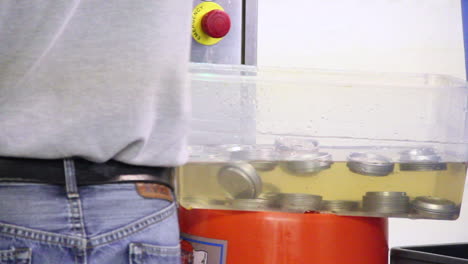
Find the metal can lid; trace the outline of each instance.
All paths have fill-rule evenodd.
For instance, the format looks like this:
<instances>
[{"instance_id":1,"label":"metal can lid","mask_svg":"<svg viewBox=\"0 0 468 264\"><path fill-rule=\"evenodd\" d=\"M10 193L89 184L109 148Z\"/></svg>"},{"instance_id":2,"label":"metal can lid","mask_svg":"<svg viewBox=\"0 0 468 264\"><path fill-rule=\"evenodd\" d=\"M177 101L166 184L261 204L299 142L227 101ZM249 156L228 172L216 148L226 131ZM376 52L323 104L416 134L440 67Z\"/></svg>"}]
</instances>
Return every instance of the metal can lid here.
<instances>
[{"instance_id":1,"label":"metal can lid","mask_svg":"<svg viewBox=\"0 0 468 264\"><path fill-rule=\"evenodd\" d=\"M282 194L281 193L271 192L265 192L267 193L262 193L258 195L258 199L273 200L280 200L282 198Z\"/></svg>"},{"instance_id":2,"label":"metal can lid","mask_svg":"<svg viewBox=\"0 0 468 264\"><path fill-rule=\"evenodd\" d=\"M458 211L458 207L457 206L454 202L447 199L439 198L440 197L424 196L419 196L421 197L417 197L413 200L412 204L414 209L429 211L435 213L452 213Z\"/></svg>"},{"instance_id":3,"label":"metal can lid","mask_svg":"<svg viewBox=\"0 0 468 264\"><path fill-rule=\"evenodd\" d=\"M354 152L349 155L348 158L349 161L363 163L363 164L376 165L385 166L392 163L390 159L382 155L372 153Z\"/></svg>"},{"instance_id":4,"label":"metal can lid","mask_svg":"<svg viewBox=\"0 0 468 264\"><path fill-rule=\"evenodd\" d=\"M324 163L315 161L290 161L285 164L285 168L289 171L297 175L311 174L314 173L331 168L332 162L326 163L325 161Z\"/></svg>"},{"instance_id":5,"label":"metal can lid","mask_svg":"<svg viewBox=\"0 0 468 264\"><path fill-rule=\"evenodd\" d=\"M392 201L380 200L363 199L363 204L365 204L369 206L384 207L393 207L398 206L405 205L409 204L409 198L405 199L397 200Z\"/></svg>"},{"instance_id":6,"label":"metal can lid","mask_svg":"<svg viewBox=\"0 0 468 264\"><path fill-rule=\"evenodd\" d=\"M341 200L323 200L321 204L321 210L338 212L343 211L351 211L356 210L359 206L359 202L355 201Z\"/></svg>"},{"instance_id":7,"label":"metal can lid","mask_svg":"<svg viewBox=\"0 0 468 264\"><path fill-rule=\"evenodd\" d=\"M322 201L322 196L318 195L309 194L297 193L285 193L281 194L281 203L283 206L290 207L303 206L310 207L315 209L319 209Z\"/></svg>"},{"instance_id":8,"label":"metal can lid","mask_svg":"<svg viewBox=\"0 0 468 264\"><path fill-rule=\"evenodd\" d=\"M384 156L373 153L366 153L356 152L348 155L348 160L347 167L353 172L364 175L375 176L386 176L391 173L394 169L394 164L389 159Z\"/></svg>"},{"instance_id":9,"label":"metal can lid","mask_svg":"<svg viewBox=\"0 0 468 264\"><path fill-rule=\"evenodd\" d=\"M419 148L417 149L412 149L401 152L400 153L400 162L403 163L436 163L440 162L441 158L434 149L430 148Z\"/></svg>"},{"instance_id":10,"label":"metal can lid","mask_svg":"<svg viewBox=\"0 0 468 264\"><path fill-rule=\"evenodd\" d=\"M441 162L441 158L434 149L430 148L420 148L418 149L413 149L401 152L400 155L400 170L405 171L429 171L446 170L448 164Z\"/></svg>"},{"instance_id":11,"label":"metal can lid","mask_svg":"<svg viewBox=\"0 0 468 264\"><path fill-rule=\"evenodd\" d=\"M291 212L303 213L309 211L319 211L320 209L320 203L316 204L301 204L297 205L293 204L281 204L281 209L286 211Z\"/></svg>"},{"instance_id":12,"label":"metal can lid","mask_svg":"<svg viewBox=\"0 0 468 264\"><path fill-rule=\"evenodd\" d=\"M366 192L366 195L364 196L371 197L397 197L395 198L405 197L407 196L406 192L388 191L375 191L373 192Z\"/></svg>"},{"instance_id":13,"label":"metal can lid","mask_svg":"<svg viewBox=\"0 0 468 264\"><path fill-rule=\"evenodd\" d=\"M266 192L268 193L263 193L258 196L258 200L259 199L267 200L269 203L271 207L279 207L281 204L281 200L282 198L281 193L271 192Z\"/></svg>"},{"instance_id":14,"label":"metal can lid","mask_svg":"<svg viewBox=\"0 0 468 264\"><path fill-rule=\"evenodd\" d=\"M244 210L254 210L267 209L272 207L272 202L268 200L262 199L236 199L232 201L232 206L237 209Z\"/></svg>"},{"instance_id":15,"label":"metal can lid","mask_svg":"<svg viewBox=\"0 0 468 264\"><path fill-rule=\"evenodd\" d=\"M260 171L271 171L275 169L277 165L277 162L269 161L253 161L249 163L257 170Z\"/></svg>"},{"instance_id":16,"label":"metal can lid","mask_svg":"<svg viewBox=\"0 0 468 264\"><path fill-rule=\"evenodd\" d=\"M381 214L385 214L384 216L399 214L397 215L409 213L407 212L409 211L408 207L400 207L384 208L380 207L372 208L366 207L364 204L363 209L366 212L378 213Z\"/></svg>"},{"instance_id":17,"label":"metal can lid","mask_svg":"<svg viewBox=\"0 0 468 264\"><path fill-rule=\"evenodd\" d=\"M395 205L406 204L409 202L409 198L407 195L406 197L398 198L383 198L371 197L373 198L367 197L363 197L363 202L368 204L371 205L380 205L384 206L387 205L391 206Z\"/></svg>"},{"instance_id":18,"label":"metal can lid","mask_svg":"<svg viewBox=\"0 0 468 264\"><path fill-rule=\"evenodd\" d=\"M447 164L445 163L426 163L418 162L416 163L400 163L400 170L403 171L436 171L447 170Z\"/></svg>"},{"instance_id":19,"label":"metal can lid","mask_svg":"<svg viewBox=\"0 0 468 264\"><path fill-rule=\"evenodd\" d=\"M301 156L297 156L298 160L291 160L284 162L285 168L293 173L298 174L306 174L318 172L326 169L330 168L333 163L331 155L329 153L321 152L314 153L309 153Z\"/></svg>"},{"instance_id":20,"label":"metal can lid","mask_svg":"<svg viewBox=\"0 0 468 264\"><path fill-rule=\"evenodd\" d=\"M347 166L352 172L364 175L371 176L386 176L393 172L394 168L394 164L381 165L367 164L358 162L348 161Z\"/></svg>"},{"instance_id":21,"label":"metal can lid","mask_svg":"<svg viewBox=\"0 0 468 264\"><path fill-rule=\"evenodd\" d=\"M409 209L409 198L405 192L400 192L382 191L380 192L367 192L365 196L363 196L363 208L365 211L383 213L387 214L406 213Z\"/></svg>"},{"instance_id":22,"label":"metal can lid","mask_svg":"<svg viewBox=\"0 0 468 264\"><path fill-rule=\"evenodd\" d=\"M280 195L285 199L296 199L300 198L315 199L322 199L322 196L313 194L303 193L281 193Z\"/></svg>"},{"instance_id":23,"label":"metal can lid","mask_svg":"<svg viewBox=\"0 0 468 264\"><path fill-rule=\"evenodd\" d=\"M262 183L260 178L256 172L253 166L247 163L235 163L224 166L220 169L218 173L218 182L224 189L230 197L235 199L242 198L254 198L261 192L262 188Z\"/></svg>"},{"instance_id":24,"label":"metal can lid","mask_svg":"<svg viewBox=\"0 0 468 264\"><path fill-rule=\"evenodd\" d=\"M456 219L459 215L459 211L456 211L448 213L440 213L423 210L419 209L415 209L415 211L418 215L418 217L422 217L430 219L448 220L452 220Z\"/></svg>"}]
</instances>

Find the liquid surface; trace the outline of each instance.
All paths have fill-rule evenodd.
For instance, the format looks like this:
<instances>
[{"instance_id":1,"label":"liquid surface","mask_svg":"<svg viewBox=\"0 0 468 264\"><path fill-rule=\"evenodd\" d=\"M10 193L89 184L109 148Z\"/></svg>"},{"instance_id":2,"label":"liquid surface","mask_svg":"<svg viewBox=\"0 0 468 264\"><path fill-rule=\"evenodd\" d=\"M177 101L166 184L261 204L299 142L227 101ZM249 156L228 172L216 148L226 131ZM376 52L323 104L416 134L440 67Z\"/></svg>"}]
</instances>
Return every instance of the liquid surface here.
<instances>
[{"instance_id":1,"label":"liquid surface","mask_svg":"<svg viewBox=\"0 0 468 264\"><path fill-rule=\"evenodd\" d=\"M419 218L442 219L457 219L462 198L467 168L465 163L450 163L434 166L417 167L413 170L408 170L407 165L395 164L388 176L373 176L351 171L348 162L337 162L318 168L305 164L294 164L286 162L264 163L252 163L240 162L236 163L192 163L177 169L177 191L180 204L187 209L195 208L257 211L281 211L302 213L306 211L317 211L342 215L361 216ZM434 198L418 204L414 203L419 198L428 196Z\"/></svg>"}]
</instances>

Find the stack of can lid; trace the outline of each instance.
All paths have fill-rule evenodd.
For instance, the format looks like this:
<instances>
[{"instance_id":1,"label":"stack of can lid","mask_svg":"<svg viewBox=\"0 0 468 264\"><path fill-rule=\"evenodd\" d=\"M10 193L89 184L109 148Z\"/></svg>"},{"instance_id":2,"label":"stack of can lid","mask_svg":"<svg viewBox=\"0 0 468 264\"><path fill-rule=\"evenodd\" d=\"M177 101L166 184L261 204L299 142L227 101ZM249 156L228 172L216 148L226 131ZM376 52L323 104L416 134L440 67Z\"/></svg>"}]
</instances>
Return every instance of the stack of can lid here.
<instances>
[{"instance_id":1,"label":"stack of can lid","mask_svg":"<svg viewBox=\"0 0 468 264\"><path fill-rule=\"evenodd\" d=\"M336 212L353 211L357 210L359 206L359 203L355 201L339 200L323 200L321 204L321 210L326 211Z\"/></svg>"},{"instance_id":2,"label":"stack of can lid","mask_svg":"<svg viewBox=\"0 0 468 264\"><path fill-rule=\"evenodd\" d=\"M281 206L282 194L280 193L270 192L266 192L268 193L261 193L258 197L258 199L262 199L267 200L269 201L271 206L276 208Z\"/></svg>"},{"instance_id":3,"label":"stack of can lid","mask_svg":"<svg viewBox=\"0 0 468 264\"><path fill-rule=\"evenodd\" d=\"M254 210L252 211L259 210L265 210L270 209L272 208L271 201L264 199L236 199L232 201L232 204L233 208L241 210Z\"/></svg>"},{"instance_id":4,"label":"stack of can lid","mask_svg":"<svg viewBox=\"0 0 468 264\"><path fill-rule=\"evenodd\" d=\"M458 206L453 202L449 200L441 198L428 196L421 196L415 198L412 202L412 207L415 212L419 214L429 218L440 219L452 219L458 216L459 210Z\"/></svg>"},{"instance_id":5,"label":"stack of can lid","mask_svg":"<svg viewBox=\"0 0 468 264\"><path fill-rule=\"evenodd\" d=\"M218 173L218 182L223 188L226 192L229 197L233 199L250 199L255 198L261 193L262 189L262 182L254 167L250 164L241 162L229 164L220 169Z\"/></svg>"},{"instance_id":6,"label":"stack of can lid","mask_svg":"<svg viewBox=\"0 0 468 264\"><path fill-rule=\"evenodd\" d=\"M283 193L281 196L281 209L288 211L296 212L317 211L321 209L322 196L314 195L310 194L292 193Z\"/></svg>"},{"instance_id":7,"label":"stack of can lid","mask_svg":"<svg viewBox=\"0 0 468 264\"><path fill-rule=\"evenodd\" d=\"M429 148L421 148L419 149L414 149L405 151L400 153L400 170L405 171L423 171L446 170L448 164L441 162L441 157L433 149Z\"/></svg>"},{"instance_id":8,"label":"stack of can lid","mask_svg":"<svg viewBox=\"0 0 468 264\"><path fill-rule=\"evenodd\" d=\"M377 213L390 214L397 214L404 213L408 212L409 206L409 198L405 192L367 192L365 196L363 196L363 207L364 211Z\"/></svg>"},{"instance_id":9,"label":"stack of can lid","mask_svg":"<svg viewBox=\"0 0 468 264\"><path fill-rule=\"evenodd\" d=\"M353 172L358 173L363 175L378 176L386 176L394 171L394 164L387 158L381 155L376 154L372 153L353 153L348 156L348 160L347 167Z\"/></svg>"}]
</instances>

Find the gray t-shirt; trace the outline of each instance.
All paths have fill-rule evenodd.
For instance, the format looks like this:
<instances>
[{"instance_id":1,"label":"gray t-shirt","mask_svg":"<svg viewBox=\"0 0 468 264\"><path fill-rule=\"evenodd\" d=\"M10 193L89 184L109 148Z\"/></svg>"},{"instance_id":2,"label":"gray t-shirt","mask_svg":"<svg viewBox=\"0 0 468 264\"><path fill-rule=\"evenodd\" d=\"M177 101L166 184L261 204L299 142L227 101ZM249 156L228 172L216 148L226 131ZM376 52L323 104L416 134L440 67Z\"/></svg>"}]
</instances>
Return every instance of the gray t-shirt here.
<instances>
[{"instance_id":1,"label":"gray t-shirt","mask_svg":"<svg viewBox=\"0 0 468 264\"><path fill-rule=\"evenodd\" d=\"M190 110L187 74L190 46L191 1L165 0L114 0L110 1L92 0L0 0L0 156L49 159L77 156L98 162L113 159L131 164L169 166L182 164L186 159L186 143Z\"/></svg>"}]
</instances>

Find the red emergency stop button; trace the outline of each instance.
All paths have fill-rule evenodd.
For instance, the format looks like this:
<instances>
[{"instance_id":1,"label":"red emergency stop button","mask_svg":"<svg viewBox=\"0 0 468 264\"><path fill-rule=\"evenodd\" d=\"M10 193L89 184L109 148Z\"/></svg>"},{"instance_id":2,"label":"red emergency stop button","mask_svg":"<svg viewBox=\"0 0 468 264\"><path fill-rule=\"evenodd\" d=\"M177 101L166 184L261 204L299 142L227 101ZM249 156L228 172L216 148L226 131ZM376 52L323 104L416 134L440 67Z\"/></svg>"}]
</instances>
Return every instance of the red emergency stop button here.
<instances>
[{"instance_id":1,"label":"red emergency stop button","mask_svg":"<svg viewBox=\"0 0 468 264\"><path fill-rule=\"evenodd\" d=\"M216 3L211 1L203 1L195 7L192 12L192 36L195 41L202 45L208 45L206 46L214 45L221 41L223 37L227 35L230 30L231 24L231 20L229 15L224 11L223 7Z\"/></svg>"},{"instance_id":2,"label":"red emergency stop button","mask_svg":"<svg viewBox=\"0 0 468 264\"><path fill-rule=\"evenodd\" d=\"M211 37L216 38L221 38L227 35L231 27L231 23L229 15L225 12L221 10L212 10L203 16L201 23L202 29L205 33Z\"/></svg>"}]
</instances>

